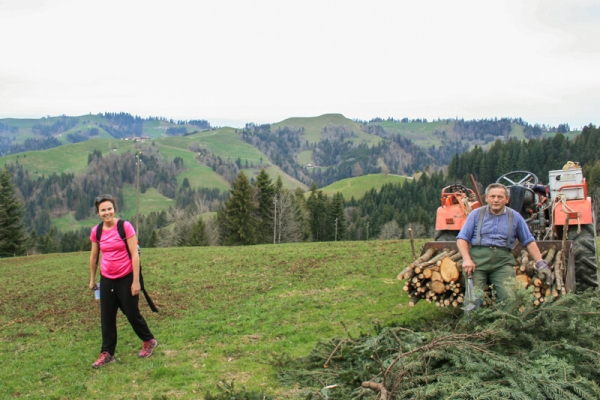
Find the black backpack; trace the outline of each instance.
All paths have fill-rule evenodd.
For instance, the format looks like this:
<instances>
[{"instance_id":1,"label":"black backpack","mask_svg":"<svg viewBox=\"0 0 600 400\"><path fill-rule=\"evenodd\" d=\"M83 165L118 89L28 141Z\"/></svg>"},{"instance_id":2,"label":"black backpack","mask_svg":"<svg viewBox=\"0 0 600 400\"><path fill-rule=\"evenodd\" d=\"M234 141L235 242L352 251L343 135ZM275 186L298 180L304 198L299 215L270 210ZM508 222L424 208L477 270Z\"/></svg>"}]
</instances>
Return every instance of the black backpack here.
<instances>
[{"instance_id":1,"label":"black backpack","mask_svg":"<svg viewBox=\"0 0 600 400\"><path fill-rule=\"evenodd\" d=\"M157 308L150 297L145 288L142 274L142 270L141 259L140 260L140 267L139 274L140 286L143 293L149 306L153 312L158 312ZM124 228L124 224L125 220L121 219L120 218L117 222L117 228L120 238L125 242L125 246L130 259L131 259L131 254L127 244L127 240ZM101 239L102 233L102 228L103 222L96 226L96 237L99 249L99 244ZM98 264L100 249L97 256L96 264ZM140 254L140 247L138 244L138 254Z\"/></svg>"}]
</instances>

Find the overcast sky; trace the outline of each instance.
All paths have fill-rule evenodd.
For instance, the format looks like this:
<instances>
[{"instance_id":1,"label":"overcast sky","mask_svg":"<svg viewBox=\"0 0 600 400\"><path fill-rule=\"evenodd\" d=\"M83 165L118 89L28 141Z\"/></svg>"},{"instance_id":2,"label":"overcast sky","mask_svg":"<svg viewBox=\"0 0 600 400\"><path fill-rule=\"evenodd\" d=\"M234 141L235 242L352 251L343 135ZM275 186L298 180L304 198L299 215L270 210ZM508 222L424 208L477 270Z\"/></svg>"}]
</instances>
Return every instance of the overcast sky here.
<instances>
[{"instance_id":1,"label":"overcast sky","mask_svg":"<svg viewBox=\"0 0 600 400\"><path fill-rule=\"evenodd\" d=\"M573 128L600 123L600 1L585 0L394 0L299 0L210 0L0 0L0 118L20 118L122 111L143 117L158 116L176 119L207 119L214 125L241 126L247 122L272 123L291 117L307 117L339 112L352 119L388 118L466 118L521 117L531 123L569 123Z\"/></svg>"}]
</instances>

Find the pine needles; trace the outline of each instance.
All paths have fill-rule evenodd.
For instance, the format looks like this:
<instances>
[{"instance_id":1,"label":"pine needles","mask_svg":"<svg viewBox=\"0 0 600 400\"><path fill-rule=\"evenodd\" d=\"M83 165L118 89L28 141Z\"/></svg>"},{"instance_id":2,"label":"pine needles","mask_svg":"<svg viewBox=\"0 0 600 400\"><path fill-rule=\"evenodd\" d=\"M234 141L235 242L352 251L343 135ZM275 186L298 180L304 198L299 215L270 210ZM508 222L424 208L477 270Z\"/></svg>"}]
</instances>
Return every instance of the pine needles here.
<instances>
[{"instance_id":1,"label":"pine needles","mask_svg":"<svg viewBox=\"0 0 600 400\"><path fill-rule=\"evenodd\" d=\"M592 291L567 295L537 307L531 306L531 295L527 290L515 287L508 305L504 309L489 307L445 323L438 321L435 328L417 331L399 327L377 327L375 336L362 335L357 338L334 339L318 344L307 357L289 362L280 372L280 379L286 384L298 384L306 389L306 398L335 399L598 399L600 395L600 291ZM325 392L321 388L338 385Z\"/></svg>"}]
</instances>

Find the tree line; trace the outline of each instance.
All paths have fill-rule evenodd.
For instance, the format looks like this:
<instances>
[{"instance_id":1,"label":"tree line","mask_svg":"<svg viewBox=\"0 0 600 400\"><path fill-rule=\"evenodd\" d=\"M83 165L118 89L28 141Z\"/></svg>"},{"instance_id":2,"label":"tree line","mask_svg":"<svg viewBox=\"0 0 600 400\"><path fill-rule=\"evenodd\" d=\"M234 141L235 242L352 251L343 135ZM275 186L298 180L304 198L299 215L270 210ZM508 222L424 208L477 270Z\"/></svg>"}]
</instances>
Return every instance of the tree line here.
<instances>
[{"instance_id":1,"label":"tree line","mask_svg":"<svg viewBox=\"0 0 600 400\"><path fill-rule=\"evenodd\" d=\"M560 133L552 138L502 141L498 139L486 150L478 146L462 154L454 154L446 172L425 167L419 178L409 179L401 184L386 184L379 190L371 189L360 199L344 199L341 193L329 198L313 183L309 194L285 189L279 177L274 183L263 169L253 181L239 170L228 193L191 188L187 180L178 187L174 175L183 168L183 160L167 162L149 146L142 152L141 177L142 188L156 187L176 200L172 209L140 216L138 229L141 244L146 247L201 245L242 245L307 241L357 240L405 238L410 227L416 236L432 237L436 209L439 205L441 189L449 184L460 183L470 186L469 175L473 174L483 187L505 173L515 170L527 170L533 172L545 183L548 171L559 169L568 161L579 161L583 167L591 195L595 196L595 207L600 203L600 129L591 125L584 128L581 134L571 141ZM32 179L18 163L4 168L0 201L3 209L9 209L21 197L26 201L15 209L22 210L20 217L25 234L12 236L30 238L24 246L39 252L84 250L89 244L89 230L66 233L58 232L50 226L50 218L61 212L76 211L83 218L94 214L92 193L108 192L117 196L118 203L122 205L122 185L134 183L135 155L131 153L103 157L100 151L89 154L90 173L81 177L66 173ZM18 254L13 244L12 250L1 250L6 254ZM8 188L14 184L16 195L11 197ZM7 220L8 216L0 216L0 224ZM0 247L9 240L0 238ZM216 217L205 217L211 212L216 212Z\"/></svg>"}]
</instances>

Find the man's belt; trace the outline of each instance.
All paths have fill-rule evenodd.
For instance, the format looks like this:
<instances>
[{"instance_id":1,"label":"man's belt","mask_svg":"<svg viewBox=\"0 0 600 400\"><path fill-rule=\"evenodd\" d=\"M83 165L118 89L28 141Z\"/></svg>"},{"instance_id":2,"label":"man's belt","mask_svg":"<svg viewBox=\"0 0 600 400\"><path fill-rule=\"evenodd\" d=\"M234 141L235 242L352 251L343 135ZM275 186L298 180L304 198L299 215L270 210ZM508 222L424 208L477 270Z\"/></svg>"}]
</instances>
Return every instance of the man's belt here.
<instances>
[{"instance_id":1,"label":"man's belt","mask_svg":"<svg viewBox=\"0 0 600 400\"><path fill-rule=\"evenodd\" d=\"M477 246L473 246L471 247L478 248L488 248L494 250L499 250L512 251L508 248L503 246L494 246L484 245L481 245Z\"/></svg>"}]
</instances>

